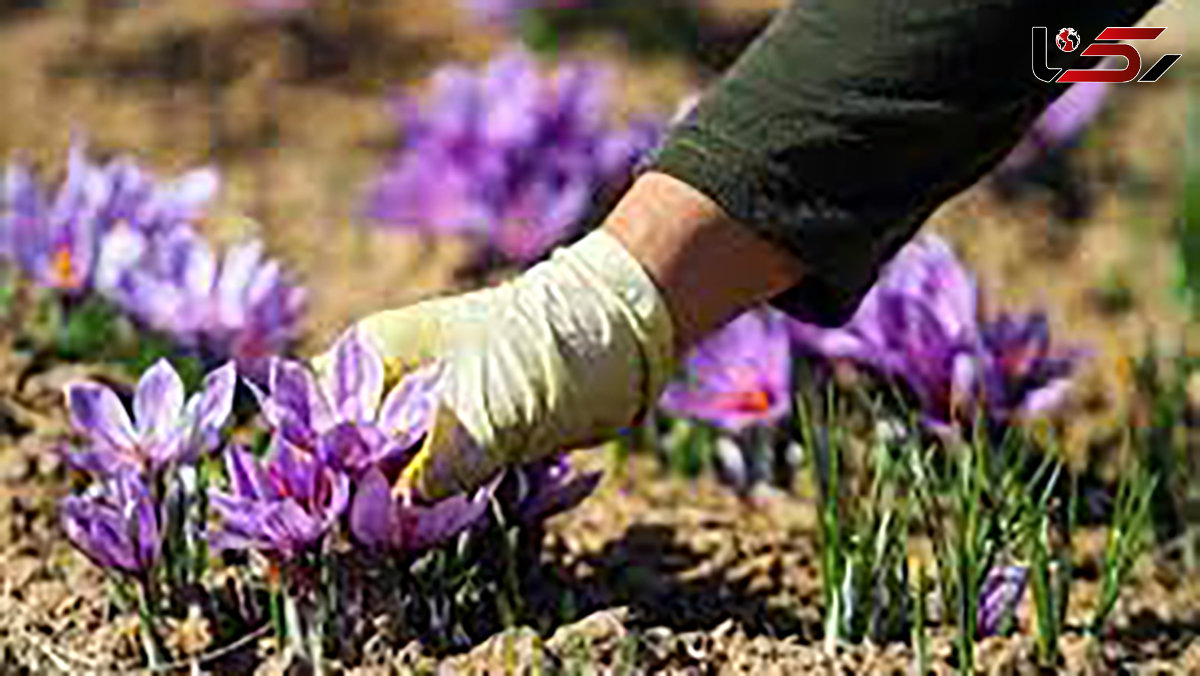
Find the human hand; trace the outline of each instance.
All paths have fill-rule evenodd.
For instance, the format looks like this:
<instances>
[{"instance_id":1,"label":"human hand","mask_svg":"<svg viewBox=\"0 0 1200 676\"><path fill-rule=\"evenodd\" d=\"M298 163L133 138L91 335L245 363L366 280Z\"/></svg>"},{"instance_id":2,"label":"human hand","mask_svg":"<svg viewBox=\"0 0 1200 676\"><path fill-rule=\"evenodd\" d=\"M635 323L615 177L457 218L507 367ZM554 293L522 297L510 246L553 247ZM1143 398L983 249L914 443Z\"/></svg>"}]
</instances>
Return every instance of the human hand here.
<instances>
[{"instance_id":1,"label":"human hand","mask_svg":"<svg viewBox=\"0 0 1200 676\"><path fill-rule=\"evenodd\" d=\"M531 461L558 451L599 442L634 421L654 402L673 369L673 327L668 311L649 275L613 236L600 229L504 285L457 296L430 300L369 316L357 327L386 360L390 385L411 369L434 362L439 364L440 407L423 445L394 488L434 499L477 488L505 466ZM317 358L318 369L329 356Z\"/></svg>"}]
</instances>

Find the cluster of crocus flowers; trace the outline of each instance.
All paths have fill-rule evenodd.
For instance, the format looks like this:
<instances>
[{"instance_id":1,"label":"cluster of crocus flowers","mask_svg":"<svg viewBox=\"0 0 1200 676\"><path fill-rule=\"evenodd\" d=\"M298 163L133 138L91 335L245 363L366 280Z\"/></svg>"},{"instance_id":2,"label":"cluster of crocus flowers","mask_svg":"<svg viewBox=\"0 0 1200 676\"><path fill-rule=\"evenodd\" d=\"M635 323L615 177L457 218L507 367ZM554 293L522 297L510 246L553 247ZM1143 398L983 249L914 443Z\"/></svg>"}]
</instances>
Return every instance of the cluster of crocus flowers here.
<instances>
[{"instance_id":1,"label":"cluster of crocus flowers","mask_svg":"<svg viewBox=\"0 0 1200 676\"><path fill-rule=\"evenodd\" d=\"M424 104L406 96L396 106L406 137L402 148L377 180L369 200L368 216L381 224L431 234L463 234L480 242L488 253L516 263L532 263L581 228L596 198L617 183L627 180L638 157L656 142L659 124L639 121L620 127L609 122L607 74L597 66L584 63L561 64L552 74L543 73L535 59L522 51L505 53L477 71L456 65L443 68L433 78L432 90Z\"/></svg>"},{"instance_id":2,"label":"cluster of crocus flowers","mask_svg":"<svg viewBox=\"0 0 1200 676\"><path fill-rule=\"evenodd\" d=\"M288 558L318 546L322 537L346 520L350 537L364 547L415 553L453 536L479 521L484 516L493 485L486 486L471 496L453 496L433 504L418 504L409 496L394 495L391 487L425 436L437 403L436 365L410 373L386 394L383 359L357 331L351 330L335 344L327 371L316 374L304 364L282 359L272 362L266 391L256 389L264 417L273 432L271 456L261 464L241 450L228 456L231 493L214 493L214 507L226 517L220 543L248 546Z\"/></svg>"},{"instance_id":3,"label":"cluster of crocus flowers","mask_svg":"<svg viewBox=\"0 0 1200 676\"><path fill-rule=\"evenodd\" d=\"M64 499L61 512L64 529L72 543L98 565L138 578L144 584L150 584L150 573L162 555L166 513L162 491L151 489L164 484L172 471L195 462L203 454L219 448L221 431L231 414L236 375L232 362L206 376L201 389L188 398L180 377L167 361L161 360L143 375L134 393L132 418L116 393L106 386L92 382L69 383L65 392L71 426L82 442L67 457L70 466L88 473L96 480L84 494Z\"/></svg>"},{"instance_id":4,"label":"cluster of crocus flowers","mask_svg":"<svg viewBox=\"0 0 1200 676\"><path fill-rule=\"evenodd\" d=\"M303 291L287 280L278 262L264 258L260 244L251 241L231 248L220 261L195 227L220 186L219 176L211 169L194 170L168 182L156 178L125 157L100 165L90 160L82 143L71 147L65 180L52 195L23 163L13 162L3 170L0 186L0 253L36 284L75 297L96 293L137 321L210 358L249 360L282 351L293 341L303 304Z\"/></svg>"},{"instance_id":5,"label":"cluster of crocus flowers","mask_svg":"<svg viewBox=\"0 0 1200 676\"><path fill-rule=\"evenodd\" d=\"M597 485L600 474L575 472L563 456L512 469L512 490L500 491L503 473L473 493L431 501L393 489L427 435L438 408L440 367L436 363L409 372L393 386L386 379L383 359L362 334L352 329L337 341L320 371L300 362L273 356L265 377L242 381L260 405L260 415L252 419L266 434L262 456L241 443L227 439L224 430L232 412L238 377L234 361L208 374L199 390L188 396L181 379L167 361L159 361L142 376L132 394L131 410L109 386L87 381L70 383L64 390L75 439L68 458L72 467L95 478L90 488L61 502L61 523L71 542L95 564L142 585L146 635L156 636L153 614L179 585L203 584L202 580L177 571L205 570L210 551L258 553L267 564L261 578L273 593L281 594L285 608L281 635L293 639L301 632L313 643L295 643L294 648L311 652L321 639L321 619L330 607L316 580L334 556L359 555L374 565L406 565L463 533L485 528L493 504L515 520L511 524L531 527L585 499Z\"/></svg>"},{"instance_id":6,"label":"cluster of crocus flowers","mask_svg":"<svg viewBox=\"0 0 1200 676\"><path fill-rule=\"evenodd\" d=\"M1056 350L1050 344L1048 324L1044 315L982 317L977 284L945 241L933 235L923 235L908 244L886 268L849 323L839 329L823 329L793 321L790 328L795 344L804 351L823 358L858 364L905 385L918 400L924 421L935 430L945 430L957 424L972 424L981 413L985 421L1005 424L1049 413L1063 403L1079 353Z\"/></svg>"}]
</instances>

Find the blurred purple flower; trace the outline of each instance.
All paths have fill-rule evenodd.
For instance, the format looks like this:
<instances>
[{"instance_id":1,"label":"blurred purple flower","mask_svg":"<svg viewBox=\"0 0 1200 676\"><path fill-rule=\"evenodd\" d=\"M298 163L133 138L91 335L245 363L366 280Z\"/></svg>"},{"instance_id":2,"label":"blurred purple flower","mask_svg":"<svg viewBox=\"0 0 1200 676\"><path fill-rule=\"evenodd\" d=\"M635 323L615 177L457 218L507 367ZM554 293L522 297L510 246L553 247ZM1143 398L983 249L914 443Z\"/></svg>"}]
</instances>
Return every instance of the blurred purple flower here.
<instances>
[{"instance_id":1,"label":"blurred purple flower","mask_svg":"<svg viewBox=\"0 0 1200 676\"><path fill-rule=\"evenodd\" d=\"M73 294L85 292L90 284L102 225L99 218L110 194L110 186L103 172L87 161L82 145L73 145L69 156L66 180L52 199L48 196L27 168L19 164L11 164L6 173L4 205L7 213L5 220L5 253L11 256L19 268L39 285Z\"/></svg>"},{"instance_id":2,"label":"blurred purple flower","mask_svg":"<svg viewBox=\"0 0 1200 676\"><path fill-rule=\"evenodd\" d=\"M220 518L221 526L210 538L214 547L227 550L257 549L287 560L314 548L325 534L334 528L349 503L350 481L346 475L327 466L316 457L299 449L277 435L269 461L261 463L245 450L233 448L225 456L231 492L210 491L211 505Z\"/></svg>"},{"instance_id":3,"label":"blurred purple flower","mask_svg":"<svg viewBox=\"0 0 1200 676\"><path fill-rule=\"evenodd\" d=\"M849 323L838 329L824 329L793 321L790 326L792 336L799 349L829 359L851 361L906 384L918 399L927 424L940 430L955 422L971 422L978 408L992 421L1006 423L1023 416L1047 413L1062 401L1079 354L1052 352L1045 318L1038 314L1019 320L1004 315L993 321L980 320L977 285L944 240L930 234L917 237L888 265Z\"/></svg>"},{"instance_id":4,"label":"blurred purple flower","mask_svg":"<svg viewBox=\"0 0 1200 676\"><path fill-rule=\"evenodd\" d=\"M550 76L542 75L534 58L518 51L502 55L477 73L460 66L446 67L434 76L432 96L425 107L406 97L396 106L407 137L404 147L376 182L368 206L368 216L384 224L426 232L469 234L482 240L490 250L514 262L527 263L538 259L581 227L594 198L606 188L627 178L636 159L656 142L659 126L644 121L617 128L607 123L609 86L605 71L588 63L563 64Z\"/></svg>"},{"instance_id":5,"label":"blurred purple flower","mask_svg":"<svg viewBox=\"0 0 1200 676\"><path fill-rule=\"evenodd\" d=\"M144 576L152 569L161 552L160 526L153 501L146 487L134 472L122 472L94 488L89 495L66 497L60 504L62 525L70 542L98 566L136 576Z\"/></svg>"},{"instance_id":6,"label":"blurred purple flower","mask_svg":"<svg viewBox=\"0 0 1200 676\"><path fill-rule=\"evenodd\" d=\"M264 416L273 429L292 443L317 454L330 465L357 474L382 463L390 470L395 463L407 463L407 454L426 433L436 406L436 367L423 368L409 374L385 396L383 359L355 329L344 334L333 347L331 362L325 372L315 375L303 364L277 358L271 366L267 393L258 392Z\"/></svg>"},{"instance_id":7,"label":"blurred purple flower","mask_svg":"<svg viewBox=\"0 0 1200 676\"><path fill-rule=\"evenodd\" d=\"M102 274L99 285L103 293L141 322L166 334L184 346L197 348L211 357L236 359L244 371L255 367L256 363L281 352L294 340L305 301L304 291L284 278L279 262L264 258L261 243L252 241L232 246L220 261L207 243L189 228L181 227L153 237L128 228L116 229L106 237L101 254L103 270L117 270L115 275Z\"/></svg>"},{"instance_id":8,"label":"blurred purple flower","mask_svg":"<svg viewBox=\"0 0 1200 676\"><path fill-rule=\"evenodd\" d=\"M580 473L575 471L568 455L564 453L555 457L528 464L515 470L520 485L516 502L516 511L519 519L526 523L531 523L543 521L555 515L572 509L588 497L600 483L603 473L599 471Z\"/></svg>"},{"instance_id":9,"label":"blurred purple flower","mask_svg":"<svg viewBox=\"0 0 1200 676\"><path fill-rule=\"evenodd\" d=\"M164 231L180 225L194 223L206 214L209 203L213 201L219 192L221 183L219 174L212 168L195 169L170 180L162 180L142 169L131 157L120 157L109 162L102 170L109 185L108 200L101 214L101 230L106 232L123 223L146 232Z\"/></svg>"},{"instance_id":10,"label":"blurred purple flower","mask_svg":"<svg viewBox=\"0 0 1200 676\"><path fill-rule=\"evenodd\" d=\"M119 158L102 167L88 159L85 143L77 140L70 148L66 178L52 200L27 167L19 163L11 163L5 172L3 192L0 196L0 235L3 239L1 250L38 284L70 293L81 293L89 290L95 277L118 274L116 270L100 271L101 243L109 232L121 224L145 232L153 232L198 218L219 187L218 175L208 168L192 171L174 180L162 182L143 171L129 158ZM110 255L108 263L116 262Z\"/></svg>"},{"instance_id":11,"label":"blurred purple flower","mask_svg":"<svg viewBox=\"0 0 1200 676\"><path fill-rule=\"evenodd\" d=\"M1023 171L1043 158L1047 154L1075 144L1102 110L1111 90L1111 83L1077 83L1068 87L1035 121L1018 144L1003 161L997 171L1004 173L1011 173Z\"/></svg>"},{"instance_id":12,"label":"blurred purple flower","mask_svg":"<svg viewBox=\"0 0 1200 676\"><path fill-rule=\"evenodd\" d=\"M741 315L695 348L685 361L685 377L670 384L660 400L660 406L672 414L704 420L726 431L736 434L751 426L776 424L787 415L791 404L792 365L787 325L784 319L772 310L759 309Z\"/></svg>"},{"instance_id":13,"label":"blurred purple flower","mask_svg":"<svg viewBox=\"0 0 1200 676\"><path fill-rule=\"evenodd\" d=\"M977 631L981 638L999 634L1010 619L1014 617L1028 582L1028 568L1024 566L995 566L988 572L981 590L977 614Z\"/></svg>"},{"instance_id":14,"label":"blurred purple flower","mask_svg":"<svg viewBox=\"0 0 1200 676\"><path fill-rule=\"evenodd\" d=\"M87 440L85 449L68 457L71 464L80 469L106 475L147 469L154 473L171 462L190 462L200 453L213 449L220 430L230 415L236 379L235 366L231 363L207 375L201 390L186 401L183 383L168 361L161 359L142 375L134 395L132 420L117 395L105 386L92 382L77 382L66 385L65 392L72 427Z\"/></svg>"},{"instance_id":15,"label":"blurred purple flower","mask_svg":"<svg viewBox=\"0 0 1200 676\"><path fill-rule=\"evenodd\" d=\"M447 498L427 506L414 504L392 493L391 486L381 470L374 467L366 471L357 483L355 496L350 516L351 533L359 543L367 547L407 552L417 552L443 542L465 530L479 520L486 512L496 481L482 487L471 497L461 495Z\"/></svg>"}]
</instances>

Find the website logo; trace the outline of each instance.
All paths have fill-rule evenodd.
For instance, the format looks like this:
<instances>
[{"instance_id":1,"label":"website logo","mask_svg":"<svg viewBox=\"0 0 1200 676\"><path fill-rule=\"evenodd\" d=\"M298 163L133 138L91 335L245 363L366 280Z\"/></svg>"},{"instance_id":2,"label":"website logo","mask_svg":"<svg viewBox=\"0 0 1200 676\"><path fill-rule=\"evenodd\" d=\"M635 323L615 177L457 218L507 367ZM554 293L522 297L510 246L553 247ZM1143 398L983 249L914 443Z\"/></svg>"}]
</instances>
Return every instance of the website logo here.
<instances>
[{"instance_id":1,"label":"website logo","mask_svg":"<svg viewBox=\"0 0 1200 676\"><path fill-rule=\"evenodd\" d=\"M1156 39L1165 31L1166 27L1109 27L1102 30L1095 40L1080 52L1081 57L1122 57L1125 61L1125 68L1062 69L1050 67L1049 62L1049 32L1046 26L1034 26L1032 30L1032 68L1034 76L1044 82L1070 83L1085 82L1125 83L1132 82L1156 82L1180 58L1182 54L1164 54L1143 74L1141 55L1135 46L1120 41L1151 41ZM1065 26L1054 34L1054 43L1061 52L1072 53L1080 47L1081 40L1077 30Z\"/></svg>"}]
</instances>

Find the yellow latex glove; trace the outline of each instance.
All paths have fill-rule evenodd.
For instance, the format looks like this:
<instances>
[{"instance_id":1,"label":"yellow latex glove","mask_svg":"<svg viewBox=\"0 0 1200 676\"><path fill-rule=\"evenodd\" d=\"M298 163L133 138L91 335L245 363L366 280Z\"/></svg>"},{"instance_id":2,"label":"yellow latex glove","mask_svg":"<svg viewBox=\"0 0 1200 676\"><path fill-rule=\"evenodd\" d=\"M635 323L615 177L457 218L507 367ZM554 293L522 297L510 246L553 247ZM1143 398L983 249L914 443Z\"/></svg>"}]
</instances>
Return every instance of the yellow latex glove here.
<instances>
[{"instance_id":1,"label":"yellow latex glove","mask_svg":"<svg viewBox=\"0 0 1200 676\"><path fill-rule=\"evenodd\" d=\"M375 314L359 323L359 328L388 362L390 377L435 359L443 365L440 410L422 448L397 482L397 492L411 489L430 500L477 488L506 465L536 460L559 450L595 444L633 422L655 401L673 370L673 326L663 299L648 274L615 237L599 229L516 278L500 286Z\"/></svg>"}]
</instances>

